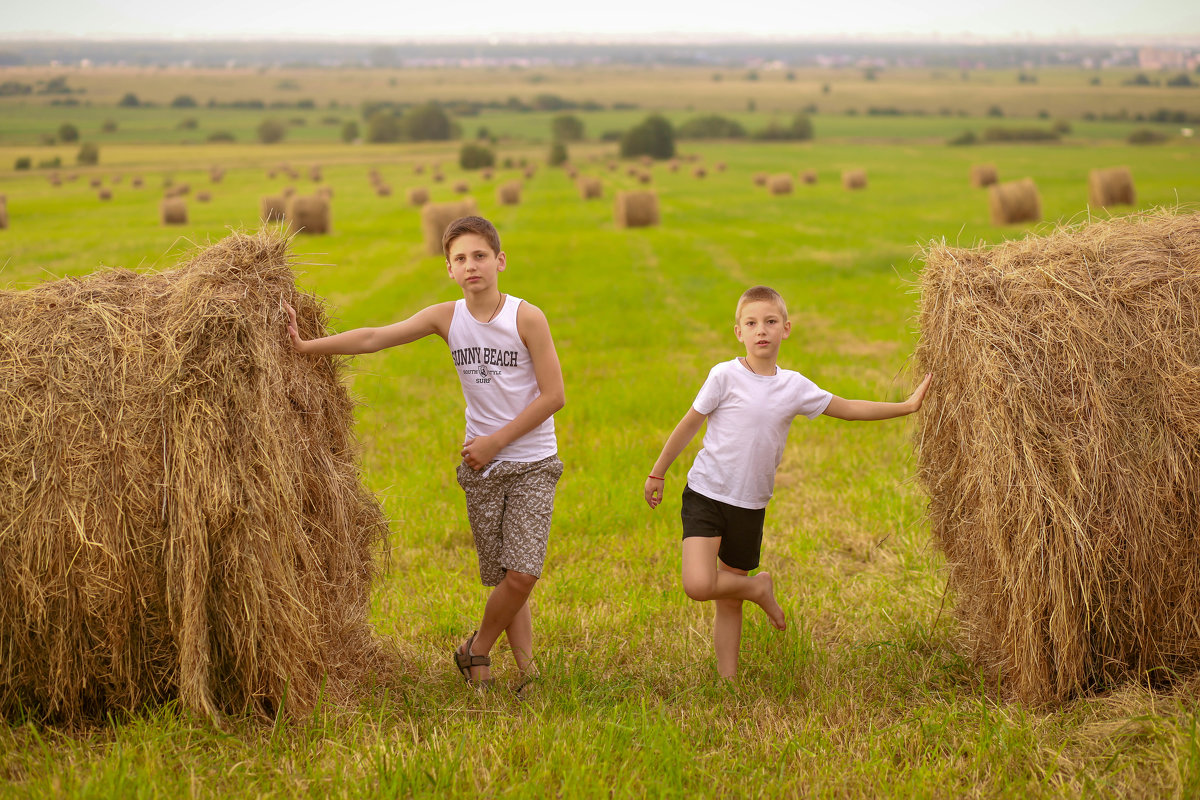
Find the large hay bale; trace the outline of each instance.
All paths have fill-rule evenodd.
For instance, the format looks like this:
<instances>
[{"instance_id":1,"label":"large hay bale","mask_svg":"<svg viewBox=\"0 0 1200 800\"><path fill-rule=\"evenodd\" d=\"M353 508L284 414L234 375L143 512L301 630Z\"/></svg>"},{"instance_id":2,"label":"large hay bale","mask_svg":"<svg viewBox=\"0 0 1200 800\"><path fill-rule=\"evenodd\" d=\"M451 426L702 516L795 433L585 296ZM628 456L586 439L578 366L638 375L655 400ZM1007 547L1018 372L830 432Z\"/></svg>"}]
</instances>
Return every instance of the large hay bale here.
<instances>
[{"instance_id":1,"label":"large hay bale","mask_svg":"<svg viewBox=\"0 0 1200 800\"><path fill-rule=\"evenodd\" d=\"M652 191L622 191L617 193L614 208L614 215L615 223L618 228L631 227L640 227L657 225L660 221L658 199L656 192Z\"/></svg>"},{"instance_id":2,"label":"large hay bale","mask_svg":"<svg viewBox=\"0 0 1200 800\"><path fill-rule=\"evenodd\" d=\"M316 235L323 235L331 233L331 202L326 198L318 194L312 195L298 195L288 198L286 210L286 214L289 232Z\"/></svg>"},{"instance_id":3,"label":"large hay bale","mask_svg":"<svg viewBox=\"0 0 1200 800\"><path fill-rule=\"evenodd\" d=\"M794 187L794 183L790 174L783 173L771 176L768 183L768 189L771 195L779 195L792 194Z\"/></svg>"},{"instance_id":4,"label":"large hay bale","mask_svg":"<svg viewBox=\"0 0 1200 800\"><path fill-rule=\"evenodd\" d=\"M160 216L163 225L186 225L188 220L186 200L181 197L165 197L160 204Z\"/></svg>"},{"instance_id":5,"label":"large hay bale","mask_svg":"<svg viewBox=\"0 0 1200 800\"><path fill-rule=\"evenodd\" d=\"M260 219L263 223L280 222L287 219L286 211L287 199L281 195L270 195L268 196L263 196L260 201Z\"/></svg>"},{"instance_id":6,"label":"large hay bale","mask_svg":"<svg viewBox=\"0 0 1200 800\"><path fill-rule=\"evenodd\" d=\"M320 302L297 292L284 238L266 233L231 235L174 270L152 275L117 269L0 294L0 512L0 575L4 576L0 623L0 713L76 724L175 699L197 714L295 716L311 712L320 698L347 703L362 697L372 670L383 676L396 665L367 625L370 584L387 525L379 505L357 478L351 404L337 359L296 354L287 340L280 297L297 308L301 334L309 338L326 333Z\"/></svg>"},{"instance_id":7,"label":"large hay bale","mask_svg":"<svg viewBox=\"0 0 1200 800\"><path fill-rule=\"evenodd\" d=\"M430 255L443 255L441 240L443 234L450 223L463 216L470 216L478 214L477 204L473 198L467 198L462 201L445 203L426 203L421 210L422 230L426 248Z\"/></svg>"},{"instance_id":8,"label":"large hay bale","mask_svg":"<svg viewBox=\"0 0 1200 800\"><path fill-rule=\"evenodd\" d=\"M920 318L919 370L936 376L920 420L919 473L930 497L929 514L934 540L946 554L948 579L967 645L974 657L1014 694L1028 701L1058 701L1127 680L1160 683L1200 669L1200 397L1200 214L1121 218L974 251L935 246L927 253Z\"/></svg>"},{"instance_id":9,"label":"large hay bale","mask_svg":"<svg viewBox=\"0 0 1200 800\"><path fill-rule=\"evenodd\" d=\"M577 181L577 185L581 198L585 200L602 198L603 194L603 183L599 178L591 177L582 177Z\"/></svg>"},{"instance_id":10,"label":"large hay bale","mask_svg":"<svg viewBox=\"0 0 1200 800\"><path fill-rule=\"evenodd\" d=\"M998 183L998 172L995 164L975 164L970 167L969 174L970 186L974 188L984 188L992 185Z\"/></svg>"},{"instance_id":11,"label":"large hay bale","mask_svg":"<svg viewBox=\"0 0 1200 800\"><path fill-rule=\"evenodd\" d=\"M1036 185L1030 177L1019 180L993 184L988 188L990 216L993 225L1005 225L1023 222L1035 222L1041 219L1041 201Z\"/></svg>"},{"instance_id":12,"label":"large hay bale","mask_svg":"<svg viewBox=\"0 0 1200 800\"><path fill-rule=\"evenodd\" d=\"M497 202L501 205L516 205L520 203L522 185L520 181L509 181L498 186L496 192Z\"/></svg>"},{"instance_id":13,"label":"large hay bale","mask_svg":"<svg viewBox=\"0 0 1200 800\"><path fill-rule=\"evenodd\" d=\"M843 171L842 176L842 180L843 188L847 190L856 190L865 189L868 184L866 171L861 169Z\"/></svg>"},{"instance_id":14,"label":"large hay bale","mask_svg":"<svg viewBox=\"0 0 1200 800\"><path fill-rule=\"evenodd\" d=\"M1121 166L1109 168L1091 170L1089 174L1089 205L1106 208L1115 205L1136 205L1136 192L1130 167Z\"/></svg>"},{"instance_id":15,"label":"large hay bale","mask_svg":"<svg viewBox=\"0 0 1200 800\"><path fill-rule=\"evenodd\" d=\"M428 189L424 187L413 187L408 190L407 195L408 203L413 206L421 206L429 202L430 196Z\"/></svg>"}]
</instances>

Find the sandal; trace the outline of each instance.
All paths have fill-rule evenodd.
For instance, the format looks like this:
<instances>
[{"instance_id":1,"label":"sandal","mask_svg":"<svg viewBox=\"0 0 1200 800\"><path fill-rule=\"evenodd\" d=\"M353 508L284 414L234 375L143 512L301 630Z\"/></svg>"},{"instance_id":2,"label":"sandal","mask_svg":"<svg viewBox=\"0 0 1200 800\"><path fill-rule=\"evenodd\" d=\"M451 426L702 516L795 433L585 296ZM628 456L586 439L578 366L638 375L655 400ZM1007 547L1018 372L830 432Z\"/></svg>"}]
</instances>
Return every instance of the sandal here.
<instances>
[{"instance_id":1,"label":"sandal","mask_svg":"<svg viewBox=\"0 0 1200 800\"><path fill-rule=\"evenodd\" d=\"M488 655L473 655L470 651L478 631L474 631L470 636L462 650L456 648L453 652L454 659L457 667L467 683L482 689L490 688L492 682L491 678L473 682L471 678L470 670L474 667L486 666L490 668L491 660Z\"/></svg>"}]
</instances>

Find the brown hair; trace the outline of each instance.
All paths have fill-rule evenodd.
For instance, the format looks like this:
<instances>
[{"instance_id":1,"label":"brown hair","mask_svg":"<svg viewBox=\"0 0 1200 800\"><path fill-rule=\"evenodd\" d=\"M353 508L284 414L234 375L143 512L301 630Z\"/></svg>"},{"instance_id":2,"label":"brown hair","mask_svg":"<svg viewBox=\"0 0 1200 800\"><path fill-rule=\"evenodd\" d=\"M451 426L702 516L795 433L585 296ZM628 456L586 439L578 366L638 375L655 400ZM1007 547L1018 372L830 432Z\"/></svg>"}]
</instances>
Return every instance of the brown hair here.
<instances>
[{"instance_id":1,"label":"brown hair","mask_svg":"<svg viewBox=\"0 0 1200 800\"><path fill-rule=\"evenodd\" d=\"M449 248L455 239L467 234L475 234L481 236L492 249L494 253L500 253L500 240L497 230L489 220L479 216L465 216L454 220L447 227L442 237L442 250L448 260L449 256Z\"/></svg>"},{"instance_id":2,"label":"brown hair","mask_svg":"<svg viewBox=\"0 0 1200 800\"><path fill-rule=\"evenodd\" d=\"M779 307L785 322L787 318L787 306L782 296L773 288L762 285L758 285L746 290L740 297L735 310L735 324L739 323L741 312L745 304L752 302L766 301L775 303Z\"/></svg>"}]
</instances>

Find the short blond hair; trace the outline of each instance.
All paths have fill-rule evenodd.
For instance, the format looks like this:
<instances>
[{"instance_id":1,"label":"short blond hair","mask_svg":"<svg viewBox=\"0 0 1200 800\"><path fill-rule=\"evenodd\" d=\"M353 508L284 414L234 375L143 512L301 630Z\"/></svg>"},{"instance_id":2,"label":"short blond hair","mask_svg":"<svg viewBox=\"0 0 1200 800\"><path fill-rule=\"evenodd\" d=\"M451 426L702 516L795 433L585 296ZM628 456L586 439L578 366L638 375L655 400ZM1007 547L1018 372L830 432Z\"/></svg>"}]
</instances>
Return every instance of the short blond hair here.
<instances>
[{"instance_id":1,"label":"short blond hair","mask_svg":"<svg viewBox=\"0 0 1200 800\"><path fill-rule=\"evenodd\" d=\"M786 323L788 317L787 306L782 296L773 288L763 285L758 285L746 290L739 299L735 311L735 324L740 322L741 313L745 304L753 302L766 301L776 303Z\"/></svg>"}]
</instances>

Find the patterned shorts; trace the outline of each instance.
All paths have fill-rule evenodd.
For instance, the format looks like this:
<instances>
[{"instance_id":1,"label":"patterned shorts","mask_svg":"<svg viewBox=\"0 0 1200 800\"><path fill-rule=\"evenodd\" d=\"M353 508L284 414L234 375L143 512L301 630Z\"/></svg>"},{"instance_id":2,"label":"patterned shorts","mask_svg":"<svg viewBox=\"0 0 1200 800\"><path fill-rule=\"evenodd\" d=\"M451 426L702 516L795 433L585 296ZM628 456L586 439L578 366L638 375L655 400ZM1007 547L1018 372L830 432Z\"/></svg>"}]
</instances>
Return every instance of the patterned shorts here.
<instances>
[{"instance_id":1,"label":"patterned shorts","mask_svg":"<svg viewBox=\"0 0 1200 800\"><path fill-rule=\"evenodd\" d=\"M477 551L481 581L486 586L498 586L508 569L540 577L547 551L556 485L563 471L563 464L556 455L536 462L493 462L477 472L464 464L458 466L457 479L465 494L467 511Z\"/></svg>"}]
</instances>

